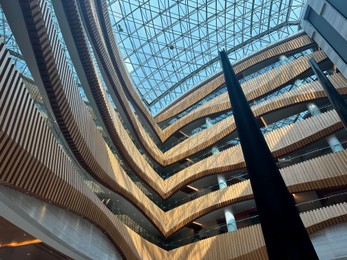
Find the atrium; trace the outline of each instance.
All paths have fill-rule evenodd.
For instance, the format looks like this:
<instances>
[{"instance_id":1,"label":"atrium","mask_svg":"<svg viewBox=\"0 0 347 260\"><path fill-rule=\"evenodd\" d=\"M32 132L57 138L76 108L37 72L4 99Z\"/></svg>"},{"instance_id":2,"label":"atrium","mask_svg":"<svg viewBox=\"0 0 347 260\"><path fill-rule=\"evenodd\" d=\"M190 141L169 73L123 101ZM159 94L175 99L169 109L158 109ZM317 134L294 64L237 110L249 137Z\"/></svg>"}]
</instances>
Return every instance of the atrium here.
<instances>
[{"instance_id":1,"label":"atrium","mask_svg":"<svg viewBox=\"0 0 347 260\"><path fill-rule=\"evenodd\" d=\"M344 0L155 0L0 0L0 259L279 259L271 240L289 248L276 250L289 259L308 259L304 253L311 251L316 259L347 259L347 134L346 130L347 114L347 7ZM296 247L301 236L307 237L305 250ZM227 69L228 61L233 72ZM241 94L236 96L237 87Z\"/></svg>"}]
</instances>

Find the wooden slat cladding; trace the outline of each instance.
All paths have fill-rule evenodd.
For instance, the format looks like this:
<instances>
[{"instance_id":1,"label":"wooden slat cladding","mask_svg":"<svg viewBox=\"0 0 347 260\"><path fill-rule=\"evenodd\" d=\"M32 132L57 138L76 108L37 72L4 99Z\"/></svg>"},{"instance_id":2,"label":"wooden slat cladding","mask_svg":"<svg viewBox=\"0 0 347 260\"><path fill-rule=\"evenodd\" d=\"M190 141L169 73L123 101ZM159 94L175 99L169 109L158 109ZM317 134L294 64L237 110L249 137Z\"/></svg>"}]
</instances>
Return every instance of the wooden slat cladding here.
<instances>
[{"instance_id":1,"label":"wooden slat cladding","mask_svg":"<svg viewBox=\"0 0 347 260\"><path fill-rule=\"evenodd\" d=\"M83 182L62 149L59 146L41 114L36 108L19 74L12 63L3 44L0 44L0 72L1 76L0 87L0 184L9 186L56 205L72 211L94 222L104 230L109 226L124 226L108 210ZM129 249L125 240L116 228L111 233L116 244L123 245L122 252ZM129 254L133 255L130 250Z\"/></svg>"},{"instance_id":2,"label":"wooden slat cladding","mask_svg":"<svg viewBox=\"0 0 347 260\"><path fill-rule=\"evenodd\" d=\"M272 70L266 73L246 82L243 86L243 90L248 100L252 100L265 94L273 90L274 87L278 87L291 81L297 76L310 69L308 61L311 56L318 62L322 61L327 59L326 55L321 51L311 54ZM212 145L217 141L221 139L231 132L226 129L233 130L234 128L230 122L230 116L222 121L210 127L187 139L165 152L165 164L168 165L186 158Z\"/></svg>"},{"instance_id":3,"label":"wooden slat cladding","mask_svg":"<svg viewBox=\"0 0 347 260\"><path fill-rule=\"evenodd\" d=\"M173 160L175 152L180 152L182 148L172 149L164 154L161 152L148 134L143 128L138 119L133 113L127 101L127 97L122 89L119 79L115 72L116 68L113 67L112 58L107 49L106 42L101 40L103 33L98 25L98 21L96 21L96 8L94 5L93 1L84 1L81 4L85 10L83 14L92 39L93 44L97 47L97 51L103 63L102 65L104 70L108 70L109 80L114 83L113 91L116 91L115 95L119 96L126 110L138 136L146 150L152 158L162 165L166 166L177 161L178 160ZM162 186L161 180L157 178L157 181L152 181L156 175L153 169L141 155L140 153L136 152L136 148L130 137L127 136L127 132L123 128L122 124L115 119L113 123L118 125L118 132L114 129L110 123L110 120L104 119L105 125L108 125L108 131L110 134L112 139L121 152L124 158L132 168L134 172L138 173L138 176L155 186L160 190ZM142 162L138 164L132 162L130 155L135 153L135 155ZM116 136L117 133L123 132L123 136L120 140ZM150 179L142 173L147 171L152 177ZM198 152L194 150L188 153L191 154ZM187 155L181 155L183 160ZM167 160L168 155L170 158ZM131 147L128 150L127 147Z\"/></svg>"},{"instance_id":4,"label":"wooden slat cladding","mask_svg":"<svg viewBox=\"0 0 347 260\"><path fill-rule=\"evenodd\" d=\"M313 159L281 169L280 171L290 192L293 193L337 187L342 187L347 185L347 149L338 153L334 153ZM222 208L228 205L253 198L253 195L249 179L248 180L232 185L224 189L213 192L186 203L167 212L166 213L168 226L172 225L169 235L201 216L217 209ZM209 203L213 200L213 204Z\"/></svg>"},{"instance_id":5,"label":"wooden slat cladding","mask_svg":"<svg viewBox=\"0 0 347 260\"><path fill-rule=\"evenodd\" d=\"M111 55L104 40L103 33L100 27L99 20L97 19L98 15L96 11L96 3L92 0L88 0L86 1L79 1L84 19L86 27L89 33L91 43L93 45L95 54L99 57L100 63L99 65L104 73L109 85L107 86L112 97L120 101L118 104L123 108L138 140L153 160L162 165L164 160L163 154L154 142L149 134L145 131L138 118L135 114L130 105L125 92L122 87L122 82L117 73L117 64L113 63ZM161 135L159 137L161 140Z\"/></svg>"},{"instance_id":6,"label":"wooden slat cladding","mask_svg":"<svg viewBox=\"0 0 347 260\"><path fill-rule=\"evenodd\" d=\"M115 64L122 61L112 62L112 58L117 59L117 57L110 54L107 48L107 42L103 40L105 39L106 28L100 28L99 22L102 18L97 19L98 15L97 10L97 2L91 0L87 1L79 1L82 8L82 16L83 16L94 48L101 62L100 66L102 67L109 81L112 86L109 89L111 94L121 101L120 103L127 115L138 139L140 141L147 152L155 161L164 166L174 162L171 160L166 160L167 156L160 151L149 135L142 126L139 120L132 110L128 102L127 97L122 87L122 84L120 78L117 74L117 67ZM163 132L159 132L160 138L163 142L165 136ZM114 48L113 44L111 47Z\"/></svg>"},{"instance_id":7,"label":"wooden slat cladding","mask_svg":"<svg viewBox=\"0 0 347 260\"><path fill-rule=\"evenodd\" d=\"M212 259L216 256L231 258L244 255L254 257L266 254L258 254L259 248L263 247L262 236L259 226L253 226L233 232L210 238L170 251L163 250L145 240L121 223L99 200L84 183L68 159L55 140L44 120L40 115L29 95L2 45L0 45L0 66L1 70L0 89L0 174L1 184L14 188L68 210L86 218L107 234L110 239L126 258L133 259L177 259L201 256ZM295 167L299 167L295 171L299 173L297 177L293 179L292 172L288 170L288 176L294 186L303 180L308 185L322 180L322 184L318 188L326 187L330 179L338 178L340 172L346 172L346 150L335 154L328 155L319 160L312 160ZM341 204L309 212L303 214L303 220L310 233L330 225L346 220L347 208L346 204ZM317 168L330 174L321 178ZM219 247L227 242L233 246L223 248ZM307 172L306 178L301 176L301 172ZM247 246L242 242L245 238L247 242ZM305 189L298 187L293 191ZM194 251L195 255L188 255ZM340 165L332 168L331 165ZM337 170L335 175L332 170ZM342 184L340 179L338 185ZM309 172L314 170L314 174Z\"/></svg>"},{"instance_id":8,"label":"wooden slat cladding","mask_svg":"<svg viewBox=\"0 0 347 260\"><path fill-rule=\"evenodd\" d=\"M153 169L139 151L133 142L128 133L125 129L117 114L107 98L107 95L98 76L87 42L86 36L83 31L82 22L77 7L77 2L73 0L63 1L64 10L70 26L70 29L73 35L76 47L77 45L79 57L88 80L89 88L92 94L108 133L112 141L122 156L123 159L136 174L152 187L160 194L163 194L164 190L163 189L164 185L163 180Z\"/></svg>"},{"instance_id":9,"label":"wooden slat cladding","mask_svg":"<svg viewBox=\"0 0 347 260\"><path fill-rule=\"evenodd\" d=\"M169 251L171 259L241 259L245 260L262 259L268 259L260 225L256 225L240 229L235 232L231 232L205 239L201 241L194 243ZM347 202L307 212L300 214L304 224L309 234L319 231L329 226L338 224L347 221Z\"/></svg>"},{"instance_id":10,"label":"wooden slat cladding","mask_svg":"<svg viewBox=\"0 0 347 260\"><path fill-rule=\"evenodd\" d=\"M328 60L326 56L322 51L320 51L305 57L303 57L270 71L254 79L249 81L244 84L244 89L246 97L250 100L260 97L273 90L287 84L295 78L309 70L310 68L308 61L309 57L314 57L319 62ZM202 149L206 148L206 145L200 145L206 141L204 135L201 139L199 134L180 143L163 154L153 142L149 135L144 130L142 126L138 122L138 130L141 134L143 140L145 140L145 146L152 156L152 158L161 158L155 160L164 166L167 166L200 151ZM180 127L178 122L173 124L171 127L162 131L162 141L166 140L179 129L174 127ZM198 150L196 145L194 149L184 149L187 147L187 143L191 143L196 144L197 138L201 142ZM188 124L188 121L183 121L183 125ZM189 117L184 117L183 120L190 119ZM210 144L213 139L209 139ZM226 93L221 96L225 96L228 94Z\"/></svg>"},{"instance_id":11,"label":"wooden slat cladding","mask_svg":"<svg viewBox=\"0 0 347 260\"><path fill-rule=\"evenodd\" d=\"M268 110L271 111L274 109L295 103L295 102L299 102L307 100L310 98L316 99L325 96L325 94L318 82L313 82L308 84L297 89L291 91L279 97L269 101L264 102L261 106L259 105L260 110L256 109L253 111L256 115L260 113L266 113ZM345 79L339 74L336 75L332 76L331 75L330 79L337 88L344 93L346 92L346 88L341 86L345 86Z\"/></svg>"},{"instance_id":12,"label":"wooden slat cladding","mask_svg":"<svg viewBox=\"0 0 347 260\"><path fill-rule=\"evenodd\" d=\"M166 155L163 154L154 143L150 137L143 128L136 117L127 105L127 110L129 110L131 121L133 121L137 132L139 133L139 137L143 142L144 146L151 156L153 158L159 163L163 165L167 165L167 162L172 162L172 160L165 160ZM146 175L140 174L138 175L142 178L145 178L145 181L151 183L159 189L163 185L160 185L161 180L157 178L157 182L151 180L156 178L156 176L152 168L148 164L144 158L137 152L138 157L142 162L139 164L129 163L132 167L135 172L142 172L146 170L152 177L151 179L146 178ZM130 146L134 148L134 146L131 140L127 135L126 131L122 129L125 134L125 138L121 138L122 142L115 142L115 144L120 144L119 149L123 154L123 159L127 160L132 157L129 155L131 151L126 151L128 150L123 148ZM109 133L114 134L114 129L109 128L108 131ZM110 126L109 120L104 121L106 125ZM121 96L126 104L126 96ZM112 68L109 61L107 68ZM102 44L102 41L98 41L104 46L103 50L106 50L104 44ZM106 55L108 51L104 51L102 55ZM90 12L92 12L94 8L90 7ZM118 82L115 75L114 80ZM102 96L98 97L103 100ZM96 32L91 35L95 35L97 31ZM94 28L97 28L96 24ZM114 137L113 140L117 140ZM141 167L137 166L141 164ZM99 111L104 111L103 109ZM131 149L135 151L136 149ZM119 84L116 86L120 86ZM118 124L122 126L122 124Z\"/></svg>"},{"instance_id":13,"label":"wooden slat cladding","mask_svg":"<svg viewBox=\"0 0 347 260\"><path fill-rule=\"evenodd\" d=\"M312 45L312 40L306 35L298 35L298 37L293 39L274 46L269 49L263 50L256 54L246 59L233 67L236 73L240 73L246 69L266 60L270 58L278 56L287 52L302 48L302 47ZM161 122L169 119L175 116L189 107L193 105L208 95L212 92L219 87L224 84L224 77L225 76L221 75L211 81L209 81L188 95L187 95L174 105L166 109L155 117L156 122Z\"/></svg>"},{"instance_id":14,"label":"wooden slat cladding","mask_svg":"<svg viewBox=\"0 0 347 260\"><path fill-rule=\"evenodd\" d=\"M282 108L293 106L299 103L326 97L326 94L321 86L319 82L312 82L268 100L252 107L252 111L256 117L263 116L272 111ZM186 156L192 155L189 151L196 149L193 151L199 151L202 149L212 145L226 136L236 130L233 116L230 116L211 127L193 136L185 143L185 148L189 143L193 146L184 150ZM219 103L211 103L207 106L202 107L201 110L197 110L195 114L191 114L193 118L206 112L209 113L221 109L228 109L230 105L229 99L226 95ZM336 74L329 77L330 80L342 95L346 95L347 80L340 74ZM172 148L176 150L179 146ZM208 136L209 140L206 140L206 136ZM199 148L195 147L199 145Z\"/></svg>"},{"instance_id":15,"label":"wooden slat cladding","mask_svg":"<svg viewBox=\"0 0 347 260\"><path fill-rule=\"evenodd\" d=\"M160 217L164 212L155 204L137 187L123 170L98 131L92 119L79 94L78 88L69 69L62 50L49 15L45 1L34 1L19 2L23 5L23 10L29 31L31 32L31 39L40 70L41 76L43 81L59 126L69 146L83 168L101 183L118 193L121 194L137 206L156 226L160 227Z\"/></svg>"},{"instance_id":16,"label":"wooden slat cladding","mask_svg":"<svg viewBox=\"0 0 347 260\"><path fill-rule=\"evenodd\" d=\"M261 116L265 115L270 112L278 109L286 107L290 104L297 104L303 102L308 102L308 101L327 97L325 92L321 85L318 81L314 81L309 83L285 93L279 96L265 101L260 104L254 106L253 109L255 116ZM329 79L341 95L347 95L347 81L343 76L339 73L330 76Z\"/></svg>"},{"instance_id":17,"label":"wooden slat cladding","mask_svg":"<svg viewBox=\"0 0 347 260\"><path fill-rule=\"evenodd\" d=\"M151 202L143 194L126 175L117 162L110 151L106 146L100 135L94 125L82 102L75 88L71 88L70 84L67 88L64 84L59 86L61 92L63 90L70 94L67 94L65 100L63 94L60 95L61 107L70 107L72 111L77 106L81 107L79 113L75 112L73 118L70 113L64 114L66 121L70 122L70 125L76 121L80 124L76 128L85 135L79 134L79 131L63 132L72 143L75 140L86 140L85 143L93 142L95 145L90 148L87 146L82 146L81 153L88 149L92 151L95 155L86 156L78 159L83 162L83 160L92 165L99 165L102 170L113 178L113 182L107 182L107 185L111 185L116 192L123 193L128 199L134 203L154 222L156 226L160 227L160 221L158 220L163 213ZM172 193L172 186L166 184L168 183L163 181L164 185L159 185L162 191L162 196L165 197ZM103 163L98 163L98 159L100 156L104 159ZM143 206L146 201L148 202L148 206ZM88 131L84 130L86 125L88 126ZM187 181L187 178L183 178L182 182ZM61 63L59 68L65 68ZM220 166L217 166L216 171L217 173ZM67 70L66 75L67 78L69 71ZM50 28L51 33L55 31ZM54 74L57 71L52 70ZM113 173L115 172L119 173L116 175ZM197 175L198 178L203 175ZM51 65L55 63L47 63ZM155 180L151 182L157 183ZM230 167L229 164L226 168ZM55 102L55 99L51 99ZM126 190L132 190L130 192Z\"/></svg>"},{"instance_id":18,"label":"wooden slat cladding","mask_svg":"<svg viewBox=\"0 0 347 260\"><path fill-rule=\"evenodd\" d=\"M133 170L143 179L148 183L149 183L155 187L159 194L162 194L164 184L161 179L156 178L156 174L150 166L139 153L129 137L127 136L127 132L123 130L120 122L117 122L118 126L119 132L123 132L122 138L117 140L121 143L125 144L117 147L121 147L120 151L122 151L125 159L129 161L134 157L128 155L137 155L135 156L141 163L135 163L129 162ZM154 148L150 150L157 150L156 146L152 143L151 147ZM139 130L140 132L142 128L140 126ZM149 174L152 177L148 177ZM125 149L123 148L128 147ZM116 121L118 120L113 120ZM111 132L113 131L108 131Z\"/></svg>"},{"instance_id":19,"label":"wooden slat cladding","mask_svg":"<svg viewBox=\"0 0 347 260\"><path fill-rule=\"evenodd\" d=\"M195 110L183 117L178 120L166 128L163 132L169 137L183 127L196 120L200 118L207 117L212 114L225 111L225 112L231 108L230 101L228 96L227 93L225 93L209 101ZM345 80L342 75L340 77L342 82L345 81L344 84L347 85ZM336 77L335 75L329 78L331 80ZM340 84L335 85L339 87Z\"/></svg>"},{"instance_id":20,"label":"wooden slat cladding","mask_svg":"<svg viewBox=\"0 0 347 260\"><path fill-rule=\"evenodd\" d=\"M165 182L159 177L142 157L137 150L128 136L128 134L122 127L121 123L117 117L113 117L113 123L115 123L119 130L122 138L118 138L119 142L124 142L126 149L124 149L124 153L127 152L126 158L135 159L137 162L131 164L135 170L137 174L154 188L160 195L165 197L167 192L166 186L166 182ZM92 75L90 69L88 69L88 75ZM99 96L103 97L106 95L103 93ZM75 18L77 17L72 15L70 16ZM99 98L100 104L102 104L102 102ZM79 40L79 44L83 41ZM114 110L110 109L111 113ZM105 111L103 108L101 111ZM73 19L76 21L78 19ZM81 44L81 49L83 46ZM107 113L104 114L107 115ZM74 2L69 2L72 3ZM73 5L71 8L72 9Z\"/></svg>"},{"instance_id":21,"label":"wooden slat cladding","mask_svg":"<svg viewBox=\"0 0 347 260\"><path fill-rule=\"evenodd\" d=\"M52 178L44 177L47 182L44 186L40 186L41 180L31 179L24 181L26 177L24 167L30 167L34 172L49 171L45 168L52 167L51 172L57 171L65 176L78 181L77 172L69 173L66 169L72 168L70 164L57 165L63 155L43 121L27 94L25 98L19 95L26 92L13 66L8 58L4 58L6 52L2 52L1 64L3 79L6 84L1 85L1 131L1 170L4 174L1 178L2 182L16 184L22 189L38 189L50 193L53 187L60 188L50 182ZM346 183L346 171L347 151L342 151L296 165L283 170L285 179L290 189L294 192L338 186ZM159 225L165 235L169 235L181 228L198 217L211 211L242 200L251 199L252 193L248 180L223 190L212 193L182 205L166 213L156 212ZM327 113L311 119L323 118L313 121L324 127L324 118L330 118ZM148 201L144 204L145 210L152 210L153 205ZM125 185L124 192L133 192L130 185ZM16 160L21 155L13 156L15 154L22 154L28 159ZM287 143L294 140L288 140L282 144L285 148ZM19 137L23 143L14 143ZM306 128L311 128L311 124L306 122ZM71 196L64 192L66 200ZM48 166L40 165L41 160ZM30 162L34 166L24 166ZM27 136L21 133L26 129ZM272 143L277 144L276 138ZM20 182L25 186L19 186ZM300 135L296 140L302 138ZM39 172L37 176L43 175ZM332 165L339 165L333 168ZM129 197L124 193L123 196ZM68 208L72 207L69 203ZM67 158L63 159L68 162Z\"/></svg>"},{"instance_id":22,"label":"wooden slat cladding","mask_svg":"<svg viewBox=\"0 0 347 260\"><path fill-rule=\"evenodd\" d=\"M127 71L122 58L117 44L115 38L112 25L110 21L108 9L107 2L103 1L95 1L97 8L100 25L103 31L103 36L106 42L112 62L117 65L115 66L118 70L119 77L123 79L125 84L122 84L121 86L134 106L138 108L137 111L143 114L145 118L157 135L161 138L161 130L156 123L147 108L143 103L139 96Z\"/></svg>"},{"instance_id":23,"label":"wooden slat cladding","mask_svg":"<svg viewBox=\"0 0 347 260\"><path fill-rule=\"evenodd\" d=\"M162 190L161 189L162 195L163 193L165 197L166 195L166 191L170 190L165 186L167 185L158 185L160 186ZM144 175L144 176L148 176L150 174L148 174L149 172L145 170L143 172L147 174L148 175ZM136 154L136 150L133 150L132 153L129 154ZM140 163L139 166L140 164L140 166L144 164ZM157 183L155 180L152 182ZM120 129L122 129L121 127ZM125 136L124 134L123 136ZM122 139L124 139L123 137ZM171 188L170 186L169 188ZM120 123L119 124L120 126Z\"/></svg>"},{"instance_id":24,"label":"wooden slat cladding","mask_svg":"<svg viewBox=\"0 0 347 260\"><path fill-rule=\"evenodd\" d=\"M277 129L265 135L265 139L267 143L275 158L292 152L331 134L338 130L343 128L341 121L335 111L330 111L320 115ZM188 167L172 176L166 180L167 184L166 188L169 196L174 192L193 181L208 175L231 171L246 167L240 145L236 145L219 153L219 154L211 156Z\"/></svg>"}]
</instances>

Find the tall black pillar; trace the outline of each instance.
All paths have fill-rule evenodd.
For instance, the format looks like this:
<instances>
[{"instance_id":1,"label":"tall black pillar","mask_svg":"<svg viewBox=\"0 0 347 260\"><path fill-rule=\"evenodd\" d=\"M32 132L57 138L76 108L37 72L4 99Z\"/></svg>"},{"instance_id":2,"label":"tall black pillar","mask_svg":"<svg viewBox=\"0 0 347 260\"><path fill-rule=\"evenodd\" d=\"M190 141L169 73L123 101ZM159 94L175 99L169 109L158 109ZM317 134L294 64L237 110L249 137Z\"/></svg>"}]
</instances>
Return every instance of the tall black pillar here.
<instances>
[{"instance_id":1,"label":"tall black pillar","mask_svg":"<svg viewBox=\"0 0 347 260\"><path fill-rule=\"evenodd\" d=\"M292 195L289 193L274 159L260 130L257 126L256 121L230 63L225 51L221 51L219 54L230 99L243 153L247 167L254 196L268 253L269 259L318 259L315 251L297 210Z\"/></svg>"},{"instance_id":2,"label":"tall black pillar","mask_svg":"<svg viewBox=\"0 0 347 260\"><path fill-rule=\"evenodd\" d=\"M318 78L328 97L333 106L340 118L346 130L347 130L347 105L343 98L338 92L319 67L315 60L312 57L309 61L311 67Z\"/></svg>"}]
</instances>

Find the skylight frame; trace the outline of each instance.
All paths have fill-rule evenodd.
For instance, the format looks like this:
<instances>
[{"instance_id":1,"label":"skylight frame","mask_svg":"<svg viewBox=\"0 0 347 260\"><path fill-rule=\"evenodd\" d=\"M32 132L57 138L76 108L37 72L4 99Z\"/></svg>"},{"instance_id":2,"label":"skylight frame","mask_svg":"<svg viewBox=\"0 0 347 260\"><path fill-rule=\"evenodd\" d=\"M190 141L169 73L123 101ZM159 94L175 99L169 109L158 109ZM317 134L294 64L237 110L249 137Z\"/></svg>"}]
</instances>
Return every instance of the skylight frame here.
<instances>
[{"instance_id":1,"label":"skylight frame","mask_svg":"<svg viewBox=\"0 0 347 260\"><path fill-rule=\"evenodd\" d=\"M272 43L291 35L299 30L301 13L307 0L247 0L239 1L231 0L227 1L221 0L192 1L184 0L173 1L161 0L134 1L129 0L108 0L109 12L115 36L120 48L122 55L138 93L154 116L179 97L220 70L220 65L218 59L218 49L225 49L228 53L230 59L235 62L267 46Z\"/></svg>"}]
</instances>

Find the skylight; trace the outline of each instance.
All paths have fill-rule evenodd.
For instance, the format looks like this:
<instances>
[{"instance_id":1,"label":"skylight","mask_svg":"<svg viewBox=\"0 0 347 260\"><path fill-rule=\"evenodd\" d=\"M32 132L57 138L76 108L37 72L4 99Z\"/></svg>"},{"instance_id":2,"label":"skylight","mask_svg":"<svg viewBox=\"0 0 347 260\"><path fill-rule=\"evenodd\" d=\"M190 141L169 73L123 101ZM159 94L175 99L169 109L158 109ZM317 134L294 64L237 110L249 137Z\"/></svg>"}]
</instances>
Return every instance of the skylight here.
<instances>
[{"instance_id":1,"label":"skylight","mask_svg":"<svg viewBox=\"0 0 347 260\"><path fill-rule=\"evenodd\" d=\"M227 50L230 60L234 62L278 40L286 37L298 31L301 12L305 4L305 0L208 0L202 1L174 0L152 0L144 1L122 0L107 0L109 5L109 11L116 38L121 50L125 64L142 99L154 116L180 96L221 69L218 58L218 48Z\"/></svg>"}]
</instances>

